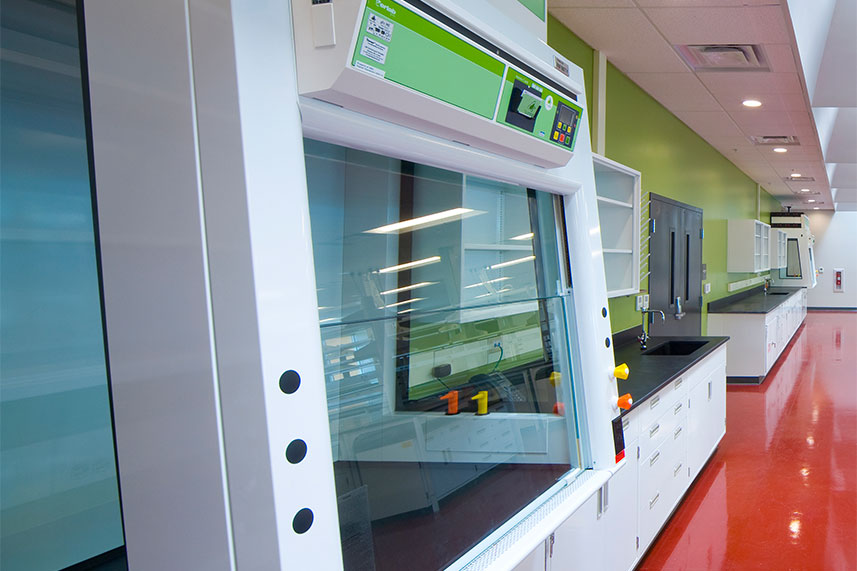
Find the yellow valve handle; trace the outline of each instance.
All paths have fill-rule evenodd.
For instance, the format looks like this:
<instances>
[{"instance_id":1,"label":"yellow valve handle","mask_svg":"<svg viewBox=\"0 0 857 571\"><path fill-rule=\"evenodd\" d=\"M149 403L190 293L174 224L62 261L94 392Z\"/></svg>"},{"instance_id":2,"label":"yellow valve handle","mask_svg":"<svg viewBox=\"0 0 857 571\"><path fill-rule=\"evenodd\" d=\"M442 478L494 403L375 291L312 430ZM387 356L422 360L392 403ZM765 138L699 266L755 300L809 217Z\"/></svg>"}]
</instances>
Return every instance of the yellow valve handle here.
<instances>
[{"instance_id":1,"label":"yellow valve handle","mask_svg":"<svg viewBox=\"0 0 857 571\"><path fill-rule=\"evenodd\" d=\"M488 414L487 408L488 402L488 391L479 391L475 396L471 397L471 400L477 400L477 410L476 415L484 415Z\"/></svg>"},{"instance_id":2,"label":"yellow valve handle","mask_svg":"<svg viewBox=\"0 0 857 571\"><path fill-rule=\"evenodd\" d=\"M560 384L561 378L561 373L555 371L550 373L549 380L550 384L554 387L556 387Z\"/></svg>"},{"instance_id":3,"label":"yellow valve handle","mask_svg":"<svg viewBox=\"0 0 857 571\"><path fill-rule=\"evenodd\" d=\"M627 364L623 363L614 368L614 374L615 378L623 380L627 380L629 376L630 370Z\"/></svg>"}]
</instances>

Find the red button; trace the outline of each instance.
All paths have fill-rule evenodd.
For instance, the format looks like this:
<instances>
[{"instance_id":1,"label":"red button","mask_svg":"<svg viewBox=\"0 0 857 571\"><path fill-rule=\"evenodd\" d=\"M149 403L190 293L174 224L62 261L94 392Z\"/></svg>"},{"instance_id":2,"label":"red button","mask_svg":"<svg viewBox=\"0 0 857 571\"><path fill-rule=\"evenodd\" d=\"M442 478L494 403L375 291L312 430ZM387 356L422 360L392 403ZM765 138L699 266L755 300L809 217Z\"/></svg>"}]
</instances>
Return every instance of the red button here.
<instances>
[{"instance_id":1,"label":"red button","mask_svg":"<svg viewBox=\"0 0 857 571\"><path fill-rule=\"evenodd\" d=\"M563 143L565 139L565 134L560 134L559 140L561 144L562 143Z\"/></svg>"}]
</instances>

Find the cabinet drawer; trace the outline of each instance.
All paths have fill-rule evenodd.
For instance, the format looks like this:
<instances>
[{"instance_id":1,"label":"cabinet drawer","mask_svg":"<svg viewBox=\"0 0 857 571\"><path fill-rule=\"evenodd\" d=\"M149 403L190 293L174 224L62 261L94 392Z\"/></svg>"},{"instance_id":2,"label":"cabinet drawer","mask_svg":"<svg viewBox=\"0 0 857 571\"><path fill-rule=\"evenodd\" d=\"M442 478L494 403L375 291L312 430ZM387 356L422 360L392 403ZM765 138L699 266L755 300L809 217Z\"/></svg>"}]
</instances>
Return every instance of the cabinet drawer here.
<instances>
[{"instance_id":1,"label":"cabinet drawer","mask_svg":"<svg viewBox=\"0 0 857 571\"><path fill-rule=\"evenodd\" d=\"M662 427L664 433L657 447L652 449L649 453L644 455L641 446L641 452L639 470L639 484L641 499L652 495L656 489L666 490L673 480L675 467L681 463L686 469L686 442L687 424L685 414L666 421ZM671 504L676 495L668 494L662 499Z\"/></svg>"},{"instance_id":2,"label":"cabinet drawer","mask_svg":"<svg viewBox=\"0 0 857 571\"><path fill-rule=\"evenodd\" d=\"M668 410L675 402L679 398L686 393L687 387L686 378L683 376L672 381L632 411L639 423L639 430L641 434L645 426L649 425Z\"/></svg>"},{"instance_id":3,"label":"cabinet drawer","mask_svg":"<svg viewBox=\"0 0 857 571\"><path fill-rule=\"evenodd\" d=\"M678 398L669 405L658 418L646 424L641 424L639 437L640 455L641 459L647 458L654 450L661 446L661 444L669 439L678 425L683 422L686 415L687 402L685 398Z\"/></svg>"}]
</instances>

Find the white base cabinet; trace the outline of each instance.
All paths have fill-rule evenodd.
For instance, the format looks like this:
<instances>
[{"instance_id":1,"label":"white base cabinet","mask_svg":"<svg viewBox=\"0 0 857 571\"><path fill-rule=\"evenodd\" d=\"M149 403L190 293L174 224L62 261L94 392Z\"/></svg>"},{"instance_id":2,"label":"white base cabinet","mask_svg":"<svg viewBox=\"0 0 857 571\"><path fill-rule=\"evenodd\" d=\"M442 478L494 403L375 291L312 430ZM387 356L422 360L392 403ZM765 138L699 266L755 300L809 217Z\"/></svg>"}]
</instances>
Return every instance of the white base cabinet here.
<instances>
[{"instance_id":1,"label":"white base cabinet","mask_svg":"<svg viewBox=\"0 0 857 571\"><path fill-rule=\"evenodd\" d=\"M800 289L793 293L780 306L768 313L720 313L708 312L708 334L714 336L729 336L732 349L729 352L726 373L728 377L751 377L762 378L767 374L806 317L806 289Z\"/></svg>"},{"instance_id":2,"label":"white base cabinet","mask_svg":"<svg viewBox=\"0 0 857 571\"><path fill-rule=\"evenodd\" d=\"M609 481L556 530L540 550L546 571L585 569L604 571L624 571L633 569L655 538L725 434L726 371L727 351L724 344L626 415L623 419L626 459ZM534 571L538 566L539 555L534 552L516 571Z\"/></svg>"}]
</instances>

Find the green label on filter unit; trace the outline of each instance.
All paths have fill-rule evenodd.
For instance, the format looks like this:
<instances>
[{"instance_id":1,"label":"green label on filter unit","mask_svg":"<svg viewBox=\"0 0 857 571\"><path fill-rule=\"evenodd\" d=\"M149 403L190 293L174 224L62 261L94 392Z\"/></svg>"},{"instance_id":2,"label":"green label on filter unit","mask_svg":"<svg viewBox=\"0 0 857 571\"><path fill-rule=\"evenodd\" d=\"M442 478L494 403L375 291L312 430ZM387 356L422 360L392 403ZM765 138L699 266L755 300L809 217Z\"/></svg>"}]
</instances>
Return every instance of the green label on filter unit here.
<instances>
[{"instance_id":1,"label":"green label on filter unit","mask_svg":"<svg viewBox=\"0 0 857 571\"><path fill-rule=\"evenodd\" d=\"M580 106L556 92L545 87L538 82L512 68L508 68L506 74L496 121L509 127L526 133L557 146L573 151L582 110Z\"/></svg>"},{"instance_id":2,"label":"green label on filter unit","mask_svg":"<svg viewBox=\"0 0 857 571\"><path fill-rule=\"evenodd\" d=\"M502 83L505 64L398 3L391 0L368 0L353 54L352 66L492 120Z\"/></svg>"}]
</instances>

